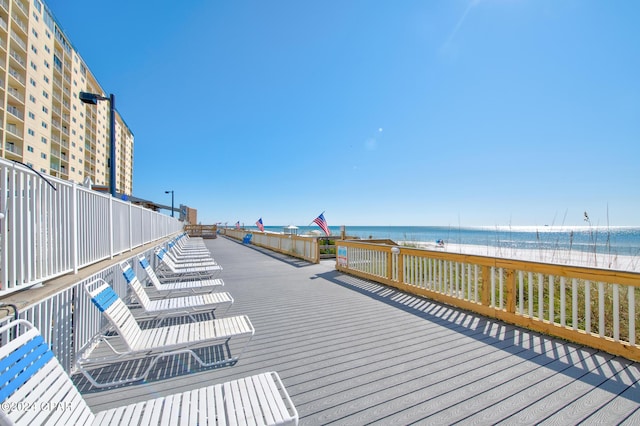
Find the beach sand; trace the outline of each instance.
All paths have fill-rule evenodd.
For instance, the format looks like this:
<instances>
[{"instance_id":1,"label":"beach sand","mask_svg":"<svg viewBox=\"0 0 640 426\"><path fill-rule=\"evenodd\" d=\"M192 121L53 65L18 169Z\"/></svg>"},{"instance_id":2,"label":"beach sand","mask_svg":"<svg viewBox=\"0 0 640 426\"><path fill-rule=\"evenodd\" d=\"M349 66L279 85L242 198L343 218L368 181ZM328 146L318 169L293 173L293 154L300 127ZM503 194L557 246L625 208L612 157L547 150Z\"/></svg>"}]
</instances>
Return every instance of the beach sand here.
<instances>
[{"instance_id":1,"label":"beach sand","mask_svg":"<svg viewBox=\"0 0 640 426\"><path fill-rule=\"evenodd\" d=\"M566 265L590 267L623 271L640 272L640 257L611 254L597 254L579 251L528 249L522 249L488 246L453 244L446 243L442 248L435 243L419 242L400 242L399 244L432 250L441 251L449 253L466 254L530 261Z\"/></svg>"}]
</instances>

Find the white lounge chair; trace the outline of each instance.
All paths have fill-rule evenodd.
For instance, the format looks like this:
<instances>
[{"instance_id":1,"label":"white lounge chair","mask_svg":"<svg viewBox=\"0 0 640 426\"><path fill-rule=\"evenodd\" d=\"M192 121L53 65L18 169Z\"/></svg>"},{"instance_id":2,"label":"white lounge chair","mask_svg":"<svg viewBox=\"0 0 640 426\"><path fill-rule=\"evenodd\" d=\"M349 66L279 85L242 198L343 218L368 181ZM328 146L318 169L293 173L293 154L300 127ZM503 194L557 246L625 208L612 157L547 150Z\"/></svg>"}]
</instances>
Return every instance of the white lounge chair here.
<instances>
[{"instance_id":1,"label":"white lounge chair","mask_svg":"<svg viewBox=\"0 0 640 426\"><path fill-rule=\"evenodd\" d=\"M122 272L131 290L134 297L137 301L144 312L137 316L138 319L151 317L159 320L158 325L165 319L169 317L183 316L187 316L196 321L193 315L201 313L212 312L221 306L226 307L222 315L227 311L234 301L231 295L227 292L210 293L180 297L166 297L166 292L156 292L164 298L152 300L147 293L135 274L131 266L128 262L122 262L120 265Z\"/></svg>"},{"instance_id":2,"label":"white lounge chair","mask_svg":"<svg viewBox=\"0 0 640 426\"><path fill-rule=\"evenodd\" d=\"M186 244L184 238L178 237L168 243L170 249L175 251L177 255L180 254L197 257L207 257L211 258L211 254L209 250L203 245L192 245Z\"/></svg>"},{"instance_id":3,"label":"white lounge chair","mask_svg":"<svg viewBox=\"0 0 640 426\"><path fill-rule=\"evenodd\" d=\"M248 317L244 315L154 328L141 329L131 312L110 286L101 279L100 278L83 286L94 304L108 320L111 327L104 330L85 346L86 350L80 352L76 362L77 367L94 386L101 387L116 385L145 379L160 358L186 353L190 355L203 367L218 365L235 364L251 339L255 331ZM152 359L147 367L133 377L116 380L106 383L99 383L86 368L140 358ZM195 349L213 346L221 343L226 345L231 338L247 338L246 342L237 355L228 354L222 359L206 362L196 354ZM91 357L92 353L99 343L105 343L110 351L103 350L107 353ZM112 342L115 338L120 344L117 349Z\"/></svg>"},{"instance_id":4,"label":"white lounge chair","mask_svg":"<svg viewBox=\"0 0 640 426\"><path fill-rule=\"evenodd\" d=\"M212 257L208 255L205 257L195 257L187 255L178 254L168 249L163 248L159 248L158 251L164 251L164 254L170 258L174 263L180 267L200 267L207 266L218 265L216 261Z\"/></svg>"},{"instance_id":5,"label":"white lounge chair","mask_svg":"<svg viewBox=\"0 0 640 426\"><path fill-rule=\"evenodd\" d=\"M93 413L36 328L26 320L15 320L0 328L0 335L7 336L10 329L15 329L18 335L10 341L3 340L0 352L0 425L39 425L50 424L73 425L111 425L115 424L140 425L178 424L183 425L227 424L298 424L298 414L278 374L270 372L127 405L99 412Z\"/></svg>"},{"instance_id":6,"label":"white lounge chair","mask_svg":"<svg viewBox=\"0 0 640 426\"><path fill-rule=\"evenodd\" d=\"M171 258L163 248L159 248L154 251L161 263L157 271L165 277L177 276L186 277L184 276L200 277L204 277L202 276L210 277L222 271L222 267L216 264L212 265L200 266L192 264L187 264L177 265Z\"/></svg>"},{"instance_id":7,"label":"white lounge chair","mask_svg":"<svg viewBox=\"0 0 640 426\"><path fill-rule=\"evenodd\" d=\"M144 255L138 255L138 259L140 264L144 270L155 289L165 294L169 297L174 297L179 294L196 294L209 293L225 285L223 280L218 278L211 278L198 280L166 281L161 282L149 262ZM177 279L181 277L177 275L172 278Z\"/></svg>"}]
</instances>

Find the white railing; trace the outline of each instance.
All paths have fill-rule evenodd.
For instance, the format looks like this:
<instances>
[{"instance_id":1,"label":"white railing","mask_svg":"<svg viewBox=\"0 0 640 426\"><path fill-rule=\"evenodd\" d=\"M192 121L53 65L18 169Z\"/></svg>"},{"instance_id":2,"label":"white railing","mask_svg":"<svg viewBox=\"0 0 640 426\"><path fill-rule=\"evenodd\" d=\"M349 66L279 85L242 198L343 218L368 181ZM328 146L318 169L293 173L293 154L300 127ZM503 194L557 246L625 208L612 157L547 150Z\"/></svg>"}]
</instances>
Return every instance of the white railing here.
<instances>
[{"instance_id":1,"label":"white railing","mask_svg":"<svg viewBox=\"0 0 640 426\"><path fill-rule=\"evenodd\" d=\"M40 330L44 340L48 343L66 371L71 374L76 371L75 362L80 351L87 348L99 331L108 324L99 311L93 304L83 287L98 278L102 278L111 285L114 290L123 300L127 297L128 288L118 262L82 280L75 284L19 310L19 318L25 319L31 322ZM138 277L146 277L135 256L121 260L129 262ZM143 253L155 270L157 262L153 247ZM0 325L4 324L12 318L12 311L10 315L0 320ZM10 308L4 306L3 310Z\"/></svg>"},{"instance_id":2,"label":"white railing","mask_svg":"<svg viewBox=\"0 0 640 426\"><path fill-rule=\"evenodd\" d=\"M71 182L48 176L42 177L21 164L0 160L0 212L5 216L0 221L0 297L70 272L76 273L78 269L125 252L173 234L182 229L182 223L175 219L89 189Z\"/></svg>"}]
</instances>

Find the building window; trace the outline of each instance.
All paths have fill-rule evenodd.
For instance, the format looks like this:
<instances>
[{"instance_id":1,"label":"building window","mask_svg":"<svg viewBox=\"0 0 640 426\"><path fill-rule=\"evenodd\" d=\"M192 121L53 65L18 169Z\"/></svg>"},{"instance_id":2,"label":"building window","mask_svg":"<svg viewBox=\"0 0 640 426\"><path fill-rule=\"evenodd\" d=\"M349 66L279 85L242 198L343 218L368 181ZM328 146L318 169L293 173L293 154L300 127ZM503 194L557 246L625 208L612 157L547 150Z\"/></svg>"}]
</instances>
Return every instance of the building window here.
<instances>
[{"instance_id":1,"label":"building window","mask_svg":"<svg viewBox=\"0 0 640 426\"><path fill-rule=\"evenodd\" d=\"M31 112L28 112L28 115L30 119L35 119L35 114Z\"/></svg>"},{"instance_id":2,"label":"building window","mask_svg":"<svg viewBox=\"0 0 640 426\"><path fill-rule=\"evenodd\" d=\"M47 173L47 170L43 168L41 168L40 171L42 173Z\"/></svg>"},{"instance_id":3,"label":"building window","mask_svg":"<svg viewBox=\"0 0 640 426\"><path fill-rule=\"evenodd\" d=\"M42 93L44 97L48 99L49 97L48 93L45 91L42 92Z\"/></svg>"},{"instance_id":4,"label":"building window","mask_svg":"<svg viewBox=\"0 0 640 426\"><path fill-rule=\"evenodd\" d=\"M30 101L34 103L36 102L36 98L32 95L29 96Z\"/></svg>"},{"instance_id":5,"label":"building window","mask_svg":"<svg viewBox=\"0 0 640 426\"><path fill-rule=\"evenodd\" d=\"M46 122L42 121L42 123L41 123L43 128L47 128L48 126Z\"/></svg>"},{"instance_id":6,"label":"building window","mask_svg":"<svg viewBox=\"0 0 640 426\"><path fill-rule=\"evenodd\" d=\"M48 112L48 108L45 106L44 107L43 105L42 110L46 115Z\"/></svg>"},{"instance_id":7,"label":"building window","mask_svg":"<svg viewBox=\"0 0 640 426\"><path fill-rule=\"evenodd\" d=\"M50 53L50 50L46 44L44 47L44 48L47 53Z\"/></svg>"},{"instance_id":8,"label":"building window","mask_svg":"<svg viewBox=\"0 0 640 426\"><path fill-rule=\"evenodd\" d=\"M28 129L28 134L32 136L35 136L35 134L34 130L30 129Z\"/></svg>"},{"instance_id":9,"label":"building window","mask_svg":"<svg viewBox=\"0 0 640 426\"><path fill-rule=\"evenodd\" d=\"M46 83L49 83L50 81L48 77L46 76L43 77L43 78Z\"/></svg>"},{"instance_id":10,"label":"building window","mask_svg":"<svg viewBox=\"0 0 640 426\"><path fill-rule=\"evenodd\" d=\"M38 52L37 48L33 45L31 45L31 49L36 55Z\"/></svg>"},{"instance_id":11,"label":"building window","mask_svg":"<svg viewBox=\"0 0 640 426\"><path fill-rule=\"evenodd\" d=\"M38 33L34 30L36 29L32 29L32 33L36 39L37 37L38 39Z\"/></svg>"},{"instance_id":12,"label":"building window","mask_svg":"<svg viewBox=\"0 0 640 426\"><path fill-rule=\"evenodd\" d=\"M30 152L34 152L34 151L33 147L29 146L27 146L27 150Z\"/></svg>"},{"instance_id":13,"label":"building window","mask_svg":"<svg viewBox=\"0 0 640 426\"><path fill-rule=\"evenodd\" d=\"M45 144L47 144L47 138L45 137L41 137L41 142Z\"/></svg>"},{"instance_id":14,"label":"building window","mask_svg":"<svg viewBox=\"0 0 640 426\"><path fill-rule=\"evenodd\" d=\"M30 84L35 87L36 85L36 81L32 78L30 78Z\"/></svg>"},{"instance_id":15,"label":"building window","mask_svg":"<svg viewBox=\"0 0 640 426\"><path fill-rule=\"evenodd\" d=\"M42 159L46 159L47 157L46 153L41 153L41 157Z\"/></svg>"}]
</instances>

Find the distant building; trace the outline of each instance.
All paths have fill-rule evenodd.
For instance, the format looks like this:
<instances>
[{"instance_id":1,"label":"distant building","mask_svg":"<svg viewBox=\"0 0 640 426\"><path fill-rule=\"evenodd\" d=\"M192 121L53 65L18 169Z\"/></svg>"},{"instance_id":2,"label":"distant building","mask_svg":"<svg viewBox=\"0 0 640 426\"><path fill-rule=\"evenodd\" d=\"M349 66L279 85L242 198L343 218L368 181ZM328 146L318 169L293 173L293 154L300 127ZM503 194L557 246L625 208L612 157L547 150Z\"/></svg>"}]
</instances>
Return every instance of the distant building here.
<instances>
[{"instance_id":1,"label":"distant building","mask_svg":"<svg viewBox=\"0 0 640 426\"><path fill-rule=\"evenodd\" d=\"M96 105L88 105L81 102L77 95L82 91L108 96L108 92L103 89L53 17L47 5L39 0L0 0L0 157L22 161L37 171L80 183L89 178L94 185L109 185L109 124L109 101L101 101ZM133 152L134 136L118 112L115 127L116 151L115 165L117 193L131 195L133 178Z\"/></svg>"},{"instance_id":2,"label":"distant building","mask_svg":"<svg viewBox=\"0 0 640 426\"><path fill-rule=\"evenodd\" d=\"M180 205L180 217L179 215L180 220L184 221L190 224L194 225L198 224L197 219L197 209L194 209L189 207L185 205Z\"/></svg>"}]
</instances>

